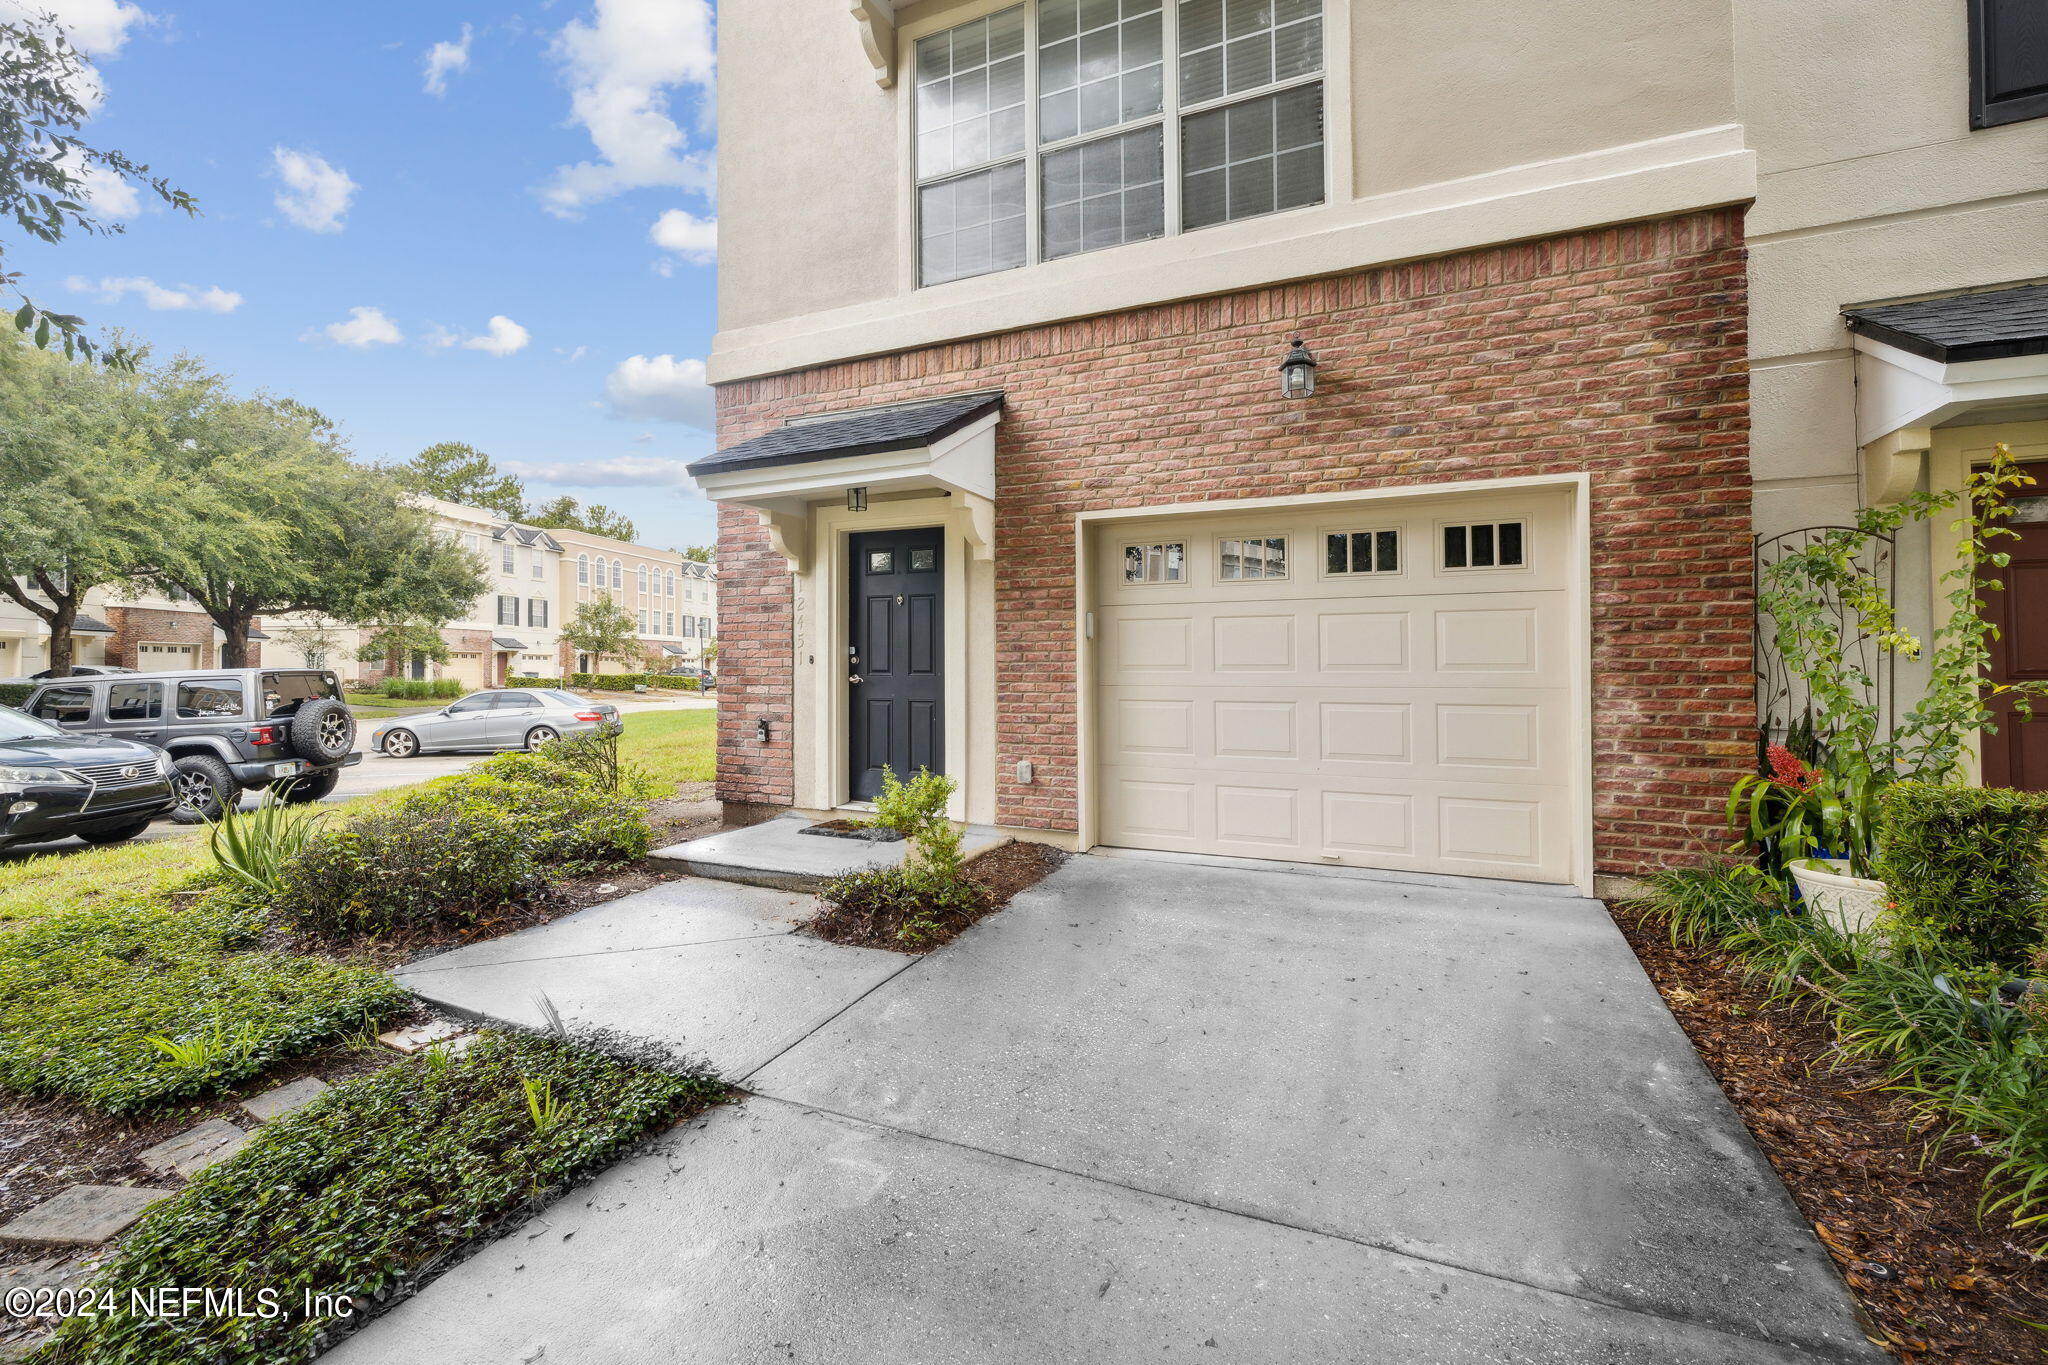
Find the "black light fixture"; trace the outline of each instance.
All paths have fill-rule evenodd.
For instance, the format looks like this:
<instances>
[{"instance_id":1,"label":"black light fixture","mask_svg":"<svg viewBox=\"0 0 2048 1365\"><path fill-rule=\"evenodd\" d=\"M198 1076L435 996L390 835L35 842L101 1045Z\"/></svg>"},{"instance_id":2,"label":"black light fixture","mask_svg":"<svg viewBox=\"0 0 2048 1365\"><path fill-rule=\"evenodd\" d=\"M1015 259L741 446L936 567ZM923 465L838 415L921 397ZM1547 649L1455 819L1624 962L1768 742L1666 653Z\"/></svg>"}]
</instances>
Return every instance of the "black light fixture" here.
<instances>
[{"instance_id":1,"label":"black light fixture","mask_svg":"<svg viewBox=\"0 0 2048 1365\"><path fill-rule=\"evenodd\" d=\"M768 742L771 737L770 721L764 717L757 720L756 735L758 742Z\"/></svg>"},{"instance_id":2,"label":"black light fixture","mask_svg":"<svg viewBox=\"0 0 2048 1365\"><path fill-rule=\"evenodd\" d=\"M865 512L868 508L868 489L864 486L848 487L846 506L849 512Z\"/></svg>"},{"instance_id":3,"label":"black light fixture","mask_svg":"<svg viewBox=\"0 0 2048 1365\"><path fill-rule=\"evenodd\" d=\"M1289 399L1305 399L1312 396L1315 390L1315 378L1318 362L1304 344L1302 338L1297 336L1292 341L1292 346L1279 366L1283 396Z\"/></svg>"}]
</instances>

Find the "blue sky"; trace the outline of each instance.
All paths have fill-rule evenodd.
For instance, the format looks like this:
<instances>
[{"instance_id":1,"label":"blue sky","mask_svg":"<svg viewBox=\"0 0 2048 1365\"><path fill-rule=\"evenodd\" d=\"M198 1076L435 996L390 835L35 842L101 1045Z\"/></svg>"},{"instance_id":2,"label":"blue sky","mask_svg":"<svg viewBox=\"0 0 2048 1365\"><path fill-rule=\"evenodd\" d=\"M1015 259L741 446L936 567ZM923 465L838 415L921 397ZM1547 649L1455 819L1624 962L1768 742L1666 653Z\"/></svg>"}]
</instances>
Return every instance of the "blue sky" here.
<instances>
[{"instance_id":1,"label":"blue sky","mask_svg":"<svg viewBox=\"0 0 2048 1365\"><path fill-rule=\"evenodd\" d=\"M98 65L105 96L86 134L93 145L120 149L199 198L200 218L134 208L118 186L97 195L99 209L126 217L126 233L46 248L7 244L36 301L127 330L165 351L194 351L245 389L266 389L311 403L338 421L362 459L400 459L437 440L467 441L523 475L533 498L565 493L625 510L649 543L680 545L714 540L712 510L683 483L678 465L712 449L701 365L715 322L710 13L706 0L538 0L522 5L376 0L321 5L261 0L0 0L0 9L54 10Z\"/></svg>"}]
</instances>

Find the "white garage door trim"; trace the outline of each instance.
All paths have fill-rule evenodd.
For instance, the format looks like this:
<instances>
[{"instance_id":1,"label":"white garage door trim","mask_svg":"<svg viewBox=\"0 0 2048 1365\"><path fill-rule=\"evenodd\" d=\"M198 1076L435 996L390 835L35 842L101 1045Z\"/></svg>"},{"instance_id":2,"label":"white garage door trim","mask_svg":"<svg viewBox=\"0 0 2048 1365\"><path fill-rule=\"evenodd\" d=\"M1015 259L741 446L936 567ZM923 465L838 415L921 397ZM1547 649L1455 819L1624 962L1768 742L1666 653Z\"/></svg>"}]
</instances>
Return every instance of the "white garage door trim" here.
<instances>
[{"instance_id":1,"label":"white garage door trim","mask_svg":"<svg viewBox=\"0 0 2048 1365\"><path fill-rule=\"evenodd\" d=\"M1094 638L1095 608L1104 588L1092 570L1091 542L1105 523L1152 522L1169 518L1333 510L1470 495L1552 490L1567 493L1566 540L1569 562L1564 576L1571 693L1569 748L1574 757L1568 802L1578 824L1571 841L1571 871L1566 880L1587 895L1592 891L1591 593L1588 480L1583 473L1415 485L1332 494L1144 505L1082 512L1075 517L1075 634L1077 651L1079 844L1084 849L1098 844L1103 823L1099 795L1102 731L1098 713L1100 642Z\"/></svg>"}]
</instances>

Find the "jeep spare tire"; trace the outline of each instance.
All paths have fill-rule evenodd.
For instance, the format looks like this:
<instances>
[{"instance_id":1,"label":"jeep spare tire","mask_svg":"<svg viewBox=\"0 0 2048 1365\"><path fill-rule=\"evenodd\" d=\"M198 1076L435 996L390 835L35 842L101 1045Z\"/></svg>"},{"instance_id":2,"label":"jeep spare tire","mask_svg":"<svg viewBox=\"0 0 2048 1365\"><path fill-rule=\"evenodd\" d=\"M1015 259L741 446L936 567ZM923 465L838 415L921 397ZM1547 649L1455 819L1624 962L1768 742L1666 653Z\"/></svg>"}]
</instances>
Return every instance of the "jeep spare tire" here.
<instances>
[{"instance_id":1,"label":"jeep spare tire","mask_svg":"<svg viewBox=\"0 0 2048 1365\"><path fill-rule=\"evenodd\" d=\"M323 764L336 762L353 752L356 735L356 720L343 702L330 698L318 698L303 703L289 722L289 737L292 750L304 760Z\"/></svg>"}]
</instances>

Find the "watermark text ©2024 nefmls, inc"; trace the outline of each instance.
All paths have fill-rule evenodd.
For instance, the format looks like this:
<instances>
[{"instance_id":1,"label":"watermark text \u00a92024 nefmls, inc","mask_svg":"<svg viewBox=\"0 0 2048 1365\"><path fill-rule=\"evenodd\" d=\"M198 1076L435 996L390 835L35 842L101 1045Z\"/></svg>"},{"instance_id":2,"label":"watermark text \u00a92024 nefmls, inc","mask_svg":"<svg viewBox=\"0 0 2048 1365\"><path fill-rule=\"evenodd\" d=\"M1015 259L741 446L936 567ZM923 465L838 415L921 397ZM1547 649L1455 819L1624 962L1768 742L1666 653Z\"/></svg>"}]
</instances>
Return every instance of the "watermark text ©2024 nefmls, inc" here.
<instances>
[{"instance_id":1,"label":"watermark text \u00a92024 nefmls, inc","mask_svg":"<svg viewBox=\"0 0 2048 1365\"><path fill-rule=\"evenodd\" d=\"M5 1316L17 1319L110 1316L120 1315L161 1319L234 1317L272 1319L292 1314L307 1318L350 1317L357 1311L351 1295L306 1290L295 1296L276 1289L211 1288L168 1286L148 1289L134 1288L123 1293L109 1289L32 1287L10 1289L0 1301Z\"/></svg>"}]
</instances>

